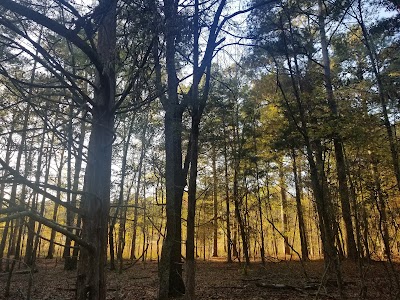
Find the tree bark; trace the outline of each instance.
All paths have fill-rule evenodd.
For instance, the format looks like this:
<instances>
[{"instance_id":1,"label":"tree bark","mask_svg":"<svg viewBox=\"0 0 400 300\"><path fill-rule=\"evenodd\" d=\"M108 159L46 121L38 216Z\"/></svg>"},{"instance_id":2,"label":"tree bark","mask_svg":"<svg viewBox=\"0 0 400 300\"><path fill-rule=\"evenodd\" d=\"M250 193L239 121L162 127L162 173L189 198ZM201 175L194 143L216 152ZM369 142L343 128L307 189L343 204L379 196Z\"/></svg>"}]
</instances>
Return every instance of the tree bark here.
<instances>
[{"instance_id":1,"label":"tree bark","mask_svg":"<svg viewBox=\"0 0 400 300\"><path fill-rule=\"evenodd\" d=\"M159 267L159 288L158 299L166 299L170 296L177 296L185 294L185 287L182 275L181 248L181 215L183 190L186 183L186 177L182 168L182 115L185 108L179 101L178 94L178 84L175 61L175 40L177 33L177 3L173 0L164 0L165 26L165 36L166 50L165 48L168 93L167 91L168 99L163 99L163 106L165 111L164 122L165 144L165 155L166 163L165 167L166 187L166 235L163 243L161 257Z\"/></svg>"},{"instance_id":2,"label":"tree bark","mask_svg":"<svg viewBox=\"0 0 400 300\"><path fill-rule=\"evenodd\" d=\"M100 0L99 4L104 13L99 29L97 47L101 62L104 67L103 72L96 74L96 88L94 94L95 105L92 109L92 129L88 149L88 156L84 184L84 194L82 198L82 209L84 213L82 217L82 239L93 245L94 252L82 247L78 266L77 287L77 299L106 300L106 279L105 268L107 256L107 234L110 199L111 177L112 146L114 135L114 109L116 86L115 72L116 26L116 12L117 0Z\"/></svg>"},{"instance_id":3,"label":"tree bark","mask_svg":"<svg viewBox=\"0 0 400 300\"><path fill-rule=\"evenodd\" d=\"M166 235L163 243L159 269L160 286L159 295L159 299L166 299L170 296L177 296L185 294L185 287L182 278L181 245L181 214L183 190L185 184L185 180L182 170L182 151L181 147L182 119L182 113L173 106L167 109L165 116L165 134L166 156L166 212L167 216L166 225Z\"/></svg>"},{"instance_id":4,"label":"tree bark","mask_svg":"<svg viewBox=\"0 0 400 300\"><path fill-rule=\"evenodd\" d=\"M200 119L197 112L194 113L197 114L192 119L191 137L190 166L190 171L188 195L188 204L187 227L186 256L186 299L195 299L195 226L196 197L197 166L198 164L198 147L199 127Z\"/></svg>"}]
</instances>

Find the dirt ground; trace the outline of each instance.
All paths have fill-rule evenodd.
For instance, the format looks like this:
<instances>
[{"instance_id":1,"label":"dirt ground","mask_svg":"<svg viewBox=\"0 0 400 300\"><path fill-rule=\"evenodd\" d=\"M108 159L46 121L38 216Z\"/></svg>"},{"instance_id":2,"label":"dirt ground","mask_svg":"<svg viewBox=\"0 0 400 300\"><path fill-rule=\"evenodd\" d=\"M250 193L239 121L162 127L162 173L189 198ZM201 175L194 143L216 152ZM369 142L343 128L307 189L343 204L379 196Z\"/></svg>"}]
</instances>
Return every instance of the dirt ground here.
<instances>
[{"instance_id":1,"label":"dirt ground","mask_svg":"<svg viewBox=\"0 0 400 300\"><path fill-rule=\"evenodd\" d=\"M196 294L198 299L246 299L257 300L261 299L276 300L309 299L340 299L336 281L324 274L324 265L322 261L313 261L304 263L304 269L299 261L290 261L268 262L264 267L256 261L246 271L240 263L227 264L221 260L204 261L198 261L196 275L197 281ZM342 265L344 287L343 287L345 299L372 299L377 300L398 299L396 284L389 278L394 278L393 274L385 263L375 262L365 265L362 270L363 280L360 280L360 269L357 264L345 261ZM107 299L119 300L124 299L156 299L158 286L157 271L157 262L141 262L124 271L121 275L113 271L108 271L108 288ZM34 284L32 292L32 299L44 300L49 299L74 299L74 294L76 271L64 271L62 262L58 260L48 260L40 259L38 263L38 271L34 275ZM29 274L14 274L12 279L11 294L7 299L26 299ZM0 299L5 299L3 293L7 277L4 273L0 274ZM396 264L397 273L400 269L400 266ZM321 285L322 277L326 283Z\"/></svg>"}]
</instances>

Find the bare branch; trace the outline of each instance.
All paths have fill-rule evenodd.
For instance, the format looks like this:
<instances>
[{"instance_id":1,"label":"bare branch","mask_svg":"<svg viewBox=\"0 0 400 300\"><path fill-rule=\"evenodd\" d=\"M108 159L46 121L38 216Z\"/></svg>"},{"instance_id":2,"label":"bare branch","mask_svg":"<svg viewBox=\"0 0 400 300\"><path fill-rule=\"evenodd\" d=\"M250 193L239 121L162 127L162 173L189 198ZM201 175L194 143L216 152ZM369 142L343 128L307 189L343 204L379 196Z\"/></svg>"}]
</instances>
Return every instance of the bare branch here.
<instances>
[{"instance_id":1,"label":"bare branch","mask_svg":"<svg viewBox=\"0 0 400 300\"><path fill-rule=\"evenodd\" d=\"M31 218L37 222L49 227L73 240L79 245L86 248L87 249L92 252L95 250L94 246L62 227L58 224L41 216L36 213L28 211L23 211L8 216L6 217L0 218L0 223L8 221L14 219L26 217L30 217Z\"/></svg>"},{"instance_id":2,"label":"bare branch","mask_svg":"<svg viewBox=\"0 0 400 300\"><path fill-rule=\"evenodd\" d=\"M71 211L82 215L83 213L80 209L67 203L60 200L60 199L53 195L39 188L37 184L32 182L23 176L17 171L8 165L4 160L0 158L0 163L4 169L14 176L15 179L29 187L36 192L43 195L47 198L60 205L70 210Z\"/></svg>"},{"instance_id":3,"label":"bare branch","mask_svg":"<svg viewBox=\"0 0 400 300\"><path fill-rule=\"evenodd\" d=\"M51 30L56 33L65 38L79 48L82 52L86 54L87 56L95 66L99 73L99 74L103 74L103 66L98 55L96 50L91 47L88 43L79 37L77 33L73 30L68 29L56 21L50 18L23 5L11 0L3 0L0 2L0 6L18 15L23 16Z\"/></svg>"}]
</instances>

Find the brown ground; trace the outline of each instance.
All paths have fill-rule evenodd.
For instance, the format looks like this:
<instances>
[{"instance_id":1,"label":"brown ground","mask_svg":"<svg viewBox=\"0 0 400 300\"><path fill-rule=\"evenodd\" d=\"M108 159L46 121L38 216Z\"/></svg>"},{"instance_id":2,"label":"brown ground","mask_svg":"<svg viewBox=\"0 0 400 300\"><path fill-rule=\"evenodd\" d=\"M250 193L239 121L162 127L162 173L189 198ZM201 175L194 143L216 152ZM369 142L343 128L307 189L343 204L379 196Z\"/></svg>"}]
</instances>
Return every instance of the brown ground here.
<instances>
[{"instance_id":1,"label":"brown ground","mask_svg":"<svg viewBox=\"0 0 400 300\"><path fill-rule=\"evenodd\" d=\"M222 261L214 260L209 262L198 261L197 268L197 288L196 293L198 299L246 299L257 300L261 299L276 300L309 299L315 299L318 292L318 299L340 299L338 289L334 280L328 280L326 286L319 286L324 273L323 261L314 261L305 263L307 278L300 263L296 261L269 262L264 268L260 263L254 263L246 272L239 263L228 264ZM108 292L107 299L119 300L124 299L156 299L157 291L157 262L148 262L137 264L120 275L113 271L108 271ZM343 262L344 292L347 299L372 299L377 300L396 299L396 289L395 284L391 287L387 269L383 263L377 261L364 267L364 277L366 296L360 298L361 284L359 268L356 264L349 262ZM44 300L49 299L74 299L74 292L75 272L63 270L62 263L56 260L43 260L38 261L38 272L34 274L34 285L32 299ZM14 274L12 281L12 295L7 299L26 299L26 294L29 274ZM0 299L5 299L3 295L6 278L5 274L0 274ZM396 265L398 271L400 267Z\"/></svg>"}]
</instances>

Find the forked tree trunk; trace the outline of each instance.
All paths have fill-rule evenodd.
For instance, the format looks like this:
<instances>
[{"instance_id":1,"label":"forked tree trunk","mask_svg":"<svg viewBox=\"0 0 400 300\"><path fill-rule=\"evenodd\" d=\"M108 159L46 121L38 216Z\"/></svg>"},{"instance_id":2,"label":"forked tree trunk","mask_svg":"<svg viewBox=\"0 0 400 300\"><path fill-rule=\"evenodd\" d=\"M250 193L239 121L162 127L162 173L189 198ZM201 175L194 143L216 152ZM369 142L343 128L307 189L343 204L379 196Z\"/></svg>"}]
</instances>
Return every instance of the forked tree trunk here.
<instances>
[{"instance_id":1,"label":"forked tree trunk","mask_svg":"<svg viewBox=\"0 0 400 300\"><path fill-rule=\"evenodd\" d=\"M185 294L185 287L182 274L181 249L181 221L182 201L183 191L186 184L186 176L182 166L182 116L185 106L180 103L178 96L178 81L176 72L175 57L176 46L175 44L178 27L176 22L177 18L177 6L174 0L164 0L165 28L165 48L168 94L168 98L161 97L165 112L164 121L165 143L165 151L166 207L166 235L163 243L161 257L159 265L159 286L158 299L166 299L170 296L178 296ZM161 72L157 71L157 81L161 86ZM160 93L163 89L159 88ZM154 56L158 57L158 53Z\"/></svg>"},{"instance_id":2,"label":"forked tree trunk","mask_svg":"<svg viewBox=\"0 0 400 300\"><path fill-rule=\"evenodd\" d=\"M199 21L199 12L200 2L195 0L194 4L193 29L194 38L193 51L193 83L190 90L181 102L178 93L178 82L175 56L177 52L177 38L180 28L178 20L178 2L171 0L164 0L164 8L165 23L164 32L168 95L168 100L164 96L160 96L165 112L165 119L166 185L167 202L166 206L167 222L166 227L167 231L163 246L159 269L159 298L164 299L170 296L179 295L185 293L185 288L182 278L181 253L181 224L182 198L187 176L189 163L193 163L190 159L189 149L184 166L182 162L182 117L185 109L192 104L194 109L199 108L192 116L200 122L202 111L198 97L198 86L204 73L210 71L214 51L217 46L216 39L219 32L219 21L225 1L220 2L213 16L212 24L209 29L209 34L205 52L201 63L199 63L200 52L199 41L202 26ZM158 90L161 91L161 74L158 62L158 53L155 53L156 65L156 76L158 84ZM204 103L208 95L207 81L211 76L207 73L205 87L202 95ZM188 103L191 96L194 103ZM192 170L197 172L197 167Z\"/></svg>"}]
</instances>

